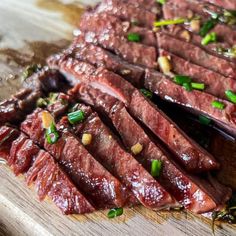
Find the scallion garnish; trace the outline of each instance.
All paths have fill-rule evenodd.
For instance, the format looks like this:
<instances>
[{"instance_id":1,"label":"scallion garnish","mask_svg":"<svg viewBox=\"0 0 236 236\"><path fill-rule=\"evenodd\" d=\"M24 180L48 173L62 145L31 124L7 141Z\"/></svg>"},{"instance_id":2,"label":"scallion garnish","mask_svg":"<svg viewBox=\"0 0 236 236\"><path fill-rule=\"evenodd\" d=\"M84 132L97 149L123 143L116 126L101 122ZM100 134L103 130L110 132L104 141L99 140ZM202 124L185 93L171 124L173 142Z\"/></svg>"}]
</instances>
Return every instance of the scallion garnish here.
<instances>
[{"instance_id":1,"label":"scallion garnish","mask_svg":"<svg viewBox=\"0 0 236 236\"><path fill-rule=\"evenodd\" d=\"M180 85L183 85L185 83L190 83L191 82L191 78L189 76L179 75L175 75L174 79L174 83L175 82Z\"/></svg>"},{"instance_id":2,"label":"scallion garnish","mask_svg":"<svg viewBox=\"0 0 236 236\"><path fill-rule=\"evenodd\" d=\"M52 144L56 143L59 138L59 134L54 123L51 123L50 127L46 130L46 139L49 144Z\"/></svg>"},{"instance_id":3,"label":"scallion garnish","mask_svg":"<svg viewBox=\"0 0 236 236\"><path fill-rule=\"evenodd\" d=\"M110 210L107 215L108 218L114 218L123 214L123 208L114 208Z\"/></svg>"},{"instance_id":4,"label":"scallion garnish","mask_svg":"<svg viewBox=\"0 0 236 236\"><path fill-rule=\"evenodd\" d=\"M38 107L42 107L40 108L45 107L49 104L48 103L47 99L41 98L39 98L36 103L37 108Z\"/></svg>"},{"instance_id":5,"label":"scallion garnish","mask_svg":"<svg viewBox=\"0 0 236 236\"><path fill-rule=\"evenodd\" d=\"M191 87L194 89L200 90L204 90L205 88L205 84L203 83L191 83Z\"/></svg>"},{"instance_id":6,"label":"scallion garnish","mask_svg":"<svg viewBox=\"0 0 236 236\"><path fill-rule=\"evenodd\" d=\"M227 90L226 92L225 90L225 94L230 101L236 104L236 93L232 92L231 90Z\"/></svg>"},{"instance_id":7,"label":"scallion garnish","mask_svg":"<svg viewBox=\"0 0 236 236\"><path fill-rule=\"evenodd\" d=\"M85 119L85 115L84 111L80 110L79 110L72 112L67 115L68 117L68 119L71 124L75 124L81 122Z\"/></svg>"},{"instance_id":8,"label":"scallion garnish","mask_svg":"<svg viewBox=\"0 0 236 236\"><path fill-rule=\"evenodd\" d=\"M150 91L146 89L140 89L140 90L144 96L150 99L153 97L153 93Z\"/></svg>"},{"instance_id":9,"label":"scallion garnish","mask_svg":"<svg viewBox=\"0 0 236 236\"><path fill-rule=\"evenodd\" d=\"M206 35L202 40L201 43L203 45L208 45L210 43L218 41L217 40L217 36L215 32L212 32L207 34Z\"/></svg>"},{"instance_id":10,"label":"scallion garnish","mask_svg":"<svg viewBox=\"0 0 236 236\"><path fill-rule=\"evenodd\" d=\"M174 19L159 21L154 22L154 27L158 27L177 24L182 24L186 22L187 20L183 18L177 18L179 19Z\"/></svg>"},{"instance_id":11,"label":"scallion garnish","mask_svg":"<svg viewBox=\"0 0 236 236\"><path fill-rule=\"evenodd\" d=\"M166 2L166 0L155 0L162 5L164 5Z\"/></svg>"},{"instance_id":12,"label":"scallion garnish","mask_svg":"<svg viewBox=\"0 0 236 236\"><path fill-rule=\"evenodd\" d=\"M159 160L152 160L151 167L151 175L154 177L158 177L160 175L162 166L162 162Z\"/></svg>"},{"instance_id":13,"label":"scallion garnish","mask_svg":"<svg viewBox=\"0 0 236 236\"><path fill-rule=\"evenodd\" d=\"M216 24L217 24L218 20L216 19L210 19L204 23L200 30L199 34L203 37L205 37L210 30L213 29Z\"/></svg>"},{"instance_id":14,"label":"scallion garnish","mask_svg":"<svg viewBox=\"0 0 236 236\"><path fill-rule=\"evenodd\" d=\"M226 48L218 47L216 48L216 52L220 54L221 55L225 56L226 57L232 58L236 58L236 46L231 47L233 48Z\"/></svg>"},{"instance_id":15,"label":"scallion garnish","mask_svg":"<svg viewBox=\"0 0 236 236\"><path fill-rule=\"evenodd\" d=\"M211 122L211 120L205 116L201 115L199 115L199 122L204 125L209 125Z\"/></svg>"},{"instance_id":16,"label":"scallion garnish","mask_svg":"<svg viewBox=\"0 0 236 236\"><path fill-rule=\"evenodd\" d=\"M32 75L42 69L42 66L39 64L32 64L34 65L27 66L24 72L23 71L23 76L24 80Z\"/></svg>"},{"instance_id":17,"label":"scallion garnish","mask_svg":"<svg viewBox=\"0 0 236 236\"><path fill-rule=\"evenodd\" d=\"M185 91L192 91L191 83L183 83L183 87L187 90Z\"/></svg>"},{"instance_id":18,"label":"scallion garnish","mask_svg":"<svg viewBox=\"0 0 236 236\"><path fill-rule=\"evenodd\" d=\"M127 36L128 41L135 42L140 42L141 40L141 36L137 33L129 33Z\"/></svg>"},{"instance_id":19,"label":"scallion garnish","mask_svg":"<svg viewBox=\"0 0 236 236\"><path fill-rule=\"evenodd\" d=\"M216 100L212 102L212 107L222 110L225 108L225 104L219 101Z\"/></svg>"}]
</instances>

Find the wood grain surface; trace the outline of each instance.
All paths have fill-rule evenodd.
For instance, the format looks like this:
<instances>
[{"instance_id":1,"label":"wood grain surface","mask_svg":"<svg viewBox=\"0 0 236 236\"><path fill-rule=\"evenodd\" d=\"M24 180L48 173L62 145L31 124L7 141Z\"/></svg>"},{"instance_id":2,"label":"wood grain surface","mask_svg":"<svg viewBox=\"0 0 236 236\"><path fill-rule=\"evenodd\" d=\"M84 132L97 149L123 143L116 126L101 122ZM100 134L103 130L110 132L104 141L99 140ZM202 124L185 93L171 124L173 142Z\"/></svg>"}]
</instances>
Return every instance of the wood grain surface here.
<instances>
[{"instance_id":1,"label":"wood grain surface","mask_svg":"<svg viewBox=\"0 0 236 236\"><path fill-rule=\"evenodd\" d=\"M29 189L24 182L24 176L16 177L12 174L11 169L0 163L0 235L8 236L9 235L17 236L72 235L131 235L138 236L143 235L178 236L184 235L195 236L203 236L212 234L211 225L211 221L203 217L195 216L189 213L167 212L153 212L142 207L137 207L130 209L125 209L123 215L115 219L108 219L106 215L108 211L98 212L82 216L65 216L51 203L49 199L43 202L39 202L35 193L34 188ZM18 75L24 66L32 62L38 62L43 63L45 57L55 52L68 45L72 37L72 32L75 27L75 23L79 18L81 11L80 5L82 1L75 1L66 0L63 4L57 0L46 0L42 1L26 0L22 1L14 0L0 0L0 100L9 96L20 87L20 78ZM216 235L224 235L231 236L236 235L236 227L224 224L220 227L216 227ZM88 4L95 1L83 1L83 3Z\"/></svg>"}]
</instances>

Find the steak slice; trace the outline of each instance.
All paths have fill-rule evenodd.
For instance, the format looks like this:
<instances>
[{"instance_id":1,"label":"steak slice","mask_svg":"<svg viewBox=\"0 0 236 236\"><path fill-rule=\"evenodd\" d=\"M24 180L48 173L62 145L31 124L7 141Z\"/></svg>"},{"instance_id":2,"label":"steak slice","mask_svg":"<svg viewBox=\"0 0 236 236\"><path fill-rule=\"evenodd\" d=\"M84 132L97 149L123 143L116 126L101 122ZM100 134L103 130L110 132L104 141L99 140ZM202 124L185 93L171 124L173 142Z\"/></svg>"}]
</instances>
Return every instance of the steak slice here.
<instances>
[{"instance_id":1,"label":"steak slice","mask_svg":"<svg viewBox=\"0 0 236 236\"><path fill-rule=\"evenodd\" d=\"M95 112L93 112L84 105L78 105L76 109L86 111L86 120L82 123L72 127L77 136L81 139L84 133L88 133L92 135L92 140L91 144L85 146L90 153L97 158L100 163L101 163L129 189L139 201L144 206L153 210L157 210L161 208L168 208L174 205L174 201L170 195L136 160L132 155L123 150L117 139L101 120ZM70 126L66 116L61 122L67 129Z\"/></svg>"},{"instance_id":2,"label":"steak slice","mask_svg":"<svg viewBox=\"0 0 236 236\"><path fill-rule=\"evenodd\" d=\"M60 139L54 144L48 144L46 139L45 139L41 116L43 109L37 109L30 115L28 115L26 120L21 125L21 130L27 134L33 141L38 143L40 147L44 147L57 161L80 189L88 196L97 208L112 207L116 206L119 207L124 205L126 196L124 196L123 185L114 177L101 165L95 160L72 134L66 131L60 132Z\"/></svg>"},{"instance_id":3,"label":"steak slice","mask_svg":"<svg viewBox=\"0 0 236 236\"><path fill-rule=\"evenodd\" d=\"M124 102L131 114L142 122L146 126L170 148L177 158L189 171L198 172L217 168L218 166L214 158L181 131L180 128L155 106L150 102L136 89L132 85L116 74L102 68L96 69L94 67L94 72L92 75L92 68L90 64L70 58L58 61L55 63L62 72L67 74L67 78L77 85L81 81L88 83L92 86L98 88L104 92L116 97L120 100ZM85 68L87 67L91 69L87 71Z\"/></svg>"},{"instance_id":4,"label":"steak slice","mask_svg":"<svg viewBox=\"0 0 236 236\"><path fill-rule=\"evenodd\" d=\"M233 79L229 77L226 77L220 74L213 71L189 62L189 60L186 60L167 51L160 49L159 52L160 55L166 55L170 57L171 66L172 70L175 74L190 76L195 82L203 83L206 85L204 91L222 99L227 99L225 92L227 90L231 90L236 92L236 80Z\"/></svg>"},{"instance_id":5,"label":"steak slice","mask_svg":"<svg viewBox=\"0 0 236 236\"><path fill-rule=\"evenodd\" d=\"M228 132L232 133L236 136L236 105L225 100L219 99L216 97L201 91L196 90L192 90L191 92L187 91L184 87L176 84L168 79L157 71L148 71L145 81L145 87L149 89L155 93L162 98L170 102L173 102L186 107L190 111L193 113L202 114L207 116L214 120L218 124L228 131ZM225 108L221 110L213 107L212 104L213 101L221 101L225 106Z\"/></svg>"},{"instance_id":6,"label":"steak slice","mask_svg":"<svg viewBox=\"0 0 236 236\"><path fill-rule=\"evenodd\" d=\"M33 183L36 179L37 190L40 199L43 200L47 194L50 196L55 204L59 207L64 214L82 214L91 212L96 210L92 206L76 188L58 166L54 162L51 156L47 153L39 149L32 141L28 139L26 135L11 127L7 126L0 126L0 154L2 158L2 150L5 150L5 158L8 162L9 166L13 166L13 170L16 175L27 172L26 177L28 184ZM47 169L47 177L45 174Z\"/></svg>"},{"instance_id":7,"label":"steak slice","mask_svg":"<svg viewBox=\"0 0 236 236\"><path fill-rule=\"evenodd\" d=\"M138 2L132 3L128 1L110 0L104 0L93 10L97 13L107 13L119 17L121 20L126 21L134 22L139 25L142 26L152 29L153 25L153 23L156 19L156 13L151 12L147 10L143 7L137 6Z\"/></svg>"},{"instance_id":8,"label":"steak slice","mask_svg":"<svg viewBox=\"0 0 236 236\"><path fill-rule=\"evenodd\" d=\"M209 54L202 49L196 46L191 44L172 37L162 32L158 32L157 37L158 47L168 51L194 63L221 74L225 76L228 76L236 79L236 68L235 64ZM175 45L174 47L172 46Z\"/></svg>"},{"instance_id":9,"label":"steak slice","mask_svg":"<svg viewBox=\"0 0 236 236\"><path fill-rule=\"evenodd\" d=\"M222 13L222 8L209 4L197 1L198 0L171 0L164 4L163 9L164 17L167 19L171 19L181 17L187 18L191 18L194 16L201 16L201 22L202 24L207 21L210 17L209 13L205 10L207 9L211 11L211 12ZM217 35L219 40L223 42L226 42L232 46L236 44L236 33L233 27L231 27L225 24L218 24L209 32L215 32ZM187 28L189 28L188 25Z\"/></svg>"},{"instance_id":10,"label":"steak slice","mask_svg":"<svg viewBox=\"0 0 236 236\"><path fill-rule=\"evenodd\" d=\"M34 109L36 105L36 101L45 94L52 92L57 90L64 91L68 89L68 84L65 83L65 79L57 72L59 71L51 70L47 67L44 68L30 77L24 80L23 87L25 87L11 98L0 103L0 125L9 122L15 124L24 119L25 115L29 113Z\"/></svg>"},{"instance_id":11,"label":"steak slice","mask_svg":"<svg viewBox=\"0 0 236 236\"><path fill-rule=\"evenodd\" d=\"M208 2L216 5L226 9L235 10L236 8L236 2L231 0L204 0L204 2Z\"/></svg>"},{"instance_id":12,"label":"steak slice","mask_svg":"<svg viewBox=\"0 0 236 236\"><path fill-rule=\"evenodd\" d=\"M34 180L39 197L41 201L48 195L61 211L65 214L80 214L89 213L95 211L94 207L90 204L84 196L79 192L75 186L61 169L58 164L55 163L51 155L45 151L41 150L37 156L36 160L35 160L33 165L27 173L26 179L29 186Z\"/></svg>"},{"instance_id":13,"label":"steak slice","mask_svg":"<svg viewBox=\"0 0 236 236\"><path fill-rule=\"evenodd\" d=\"M185 208L193 212L198 213L208 212L229 199L230 194L230 190L221 185L222 190L221 194L215 194L216 190L210 191L207 186L212 184L189 175L167 156L163 152L157 145L153 143L145 132L137 122L131 117L122 103L115 98L101 92L101 91L85 85L79 84L70 92L76 97L83 102L91 105L102 114L106 114L109 118L121 137L124 144L129 149L137 143L142 144L143 148L141 153L135 157L145 166L147 170L151 170L151 164L153 160L162 160L162 168L161 175L156 178ZM87 128L82 127L84 132L91 132L90 126ZM197 195L202 196L202 198L195 197ZM96 147L96 142L93 143ZM216 188L215 184L213 188Z\"/></svg>"},{"instance_id":14,"label":"steak slice","mask_svg":"<svg viewBox=\"0 0 236 236\"><path fill-rule=\"evenodd\" d=\"M128 21L122 21L118 18L114 16L110 15L106 13L100 13L96 14L88 12L87 12L81 16L80 25L79 30L83 32L93 32L97 35L106 35L111 34L121 38L126 42L128 41L128 35L131 33L135 33L139 34L140 38L140 43L150 46L156 46L156 40L154 32L146 28L141 27L134 25Z\"/></svg>"}]
</instances>

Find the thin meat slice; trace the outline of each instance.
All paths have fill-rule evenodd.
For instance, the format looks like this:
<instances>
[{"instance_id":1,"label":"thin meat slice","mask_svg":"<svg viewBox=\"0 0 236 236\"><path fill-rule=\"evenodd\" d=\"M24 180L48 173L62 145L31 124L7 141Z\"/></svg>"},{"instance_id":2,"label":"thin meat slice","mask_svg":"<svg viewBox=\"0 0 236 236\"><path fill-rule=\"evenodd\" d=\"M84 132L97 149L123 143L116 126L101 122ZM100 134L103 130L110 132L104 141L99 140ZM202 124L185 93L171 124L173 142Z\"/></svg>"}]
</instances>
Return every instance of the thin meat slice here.
<instances>
[{"instance_id":1,"label":"thin meat slice","mask_svg":"<svg viewBox=\"0 0 236 236\"><path fill-rule=\"evenodd\" d=\"M125 202L124 189L120 182L105 169L92 157L78 140L70 133L66 131L60 132L60 139L53 145L47 143L44 134L44 130L42 126L42 110L38 108L35 112L28 116L26 120L21 125L21 130L27 134L33 141L37 142L40 146L45 148L59 163L73 180L76 185L91 199L95 206L99 208L119 206L123 206Z\"/></svg>"},{"instance_id":2,"label":"thin meat slice","mask_svg":"<svg viewBox=\"0 0 236 236\"><path fill-rule=\"evenodd\" d=\"M94 114L91 110L86 112L86 120L81 124L77 125L73 127L76 134L81 140L83 134L87 133L92 135L92 142L88 145L86 147L90 153L94 156L113 174L130 190L132 191L134 195L144 206L153 210L157 210L161 208L168 208L174 205L174 202L172 198L169 194L142 166L142 165L137 162L133 156L122 149L116 138L108 128L104 124L101 120L95 112ZM85 111L89 108L83 105L78 105L77 109ZM66 116L64 120L65 121L60 121L67 127L69 126Z\"/></svg>"},{"instance_id":3,"label":"thin meat slice","mask_svg":"<svg viewBox=\"0 0 236 236\"><path fill-rule=\"evenodd\" d=\"M41 150L38 155L33 165L27 173L27 182L29 186L34 180L40 200L42 200L48 195L52 200L64 214L82 214L89 213L95 211L94 207L90 204L84 196L79 192L75 186L61 169L54 161L51 155L46 152Z\"/></svg>"},{"instance_id":4,"label":"thin meat slice","mask_svg":"<svg viewBox=\"0 0 236 236\"><path fill-rule=\"evenodd\" d=\"M162 166L161 174L157 178L160 183L187 209L193 212L198 213L208 212L220 205L228 199L230 195L230 190L221 185L220 189L223 191L219 194L216 194L216 190L210 190L206 187L211 184L200 179L189 175L167 156L163 152L157 145L153 143L145 132L141 127L130 115L124 105L118 100L98 90L86 85L82 84L78 85L70 92L81 101L92 106L102 114L106 114L110 119L112 123L120 135L125 146L129 149L137 143L141 144L143 148L140 154L135 157L149 170L151 169L151 164L153 160L161 160ZM88 128L79 126L79 129L85 132L91 132L90 124ZM217 185L213 185L214 189L220 187ZM94 145L96 145L95 141Z\"/></svg>"},{"instance_id":5,"label":"thin meat slice","mask_svg":"<svg viewBox=\"0 0 236 236\"><path fill-rule=\"evenodd\" d=\"M129 83L119 76L102 68L96 69L94 67L94 71L92 74L92 68L90 64L70 58L58 61L53 65L57 64L60 71L67 74L67 78L73 82L71 83L77 84L81 81L88 83L92 86L98 88L104 92L116 97L125 103L131 114L142 122L146 126L169 147L179 160L189 171L198 172L217 168L218 166L214 158L187 136L181 129L153 104L146 99L142 94ZM89 72L84 68L90 67Z\"/></svg>"},{"instance_id":6,"label":"thin meat slice","mask_svg":"<svg viewBox=\"0 0 236 236\"><path fill-rule=\"evenodd\" d=\"M196 64L204 67L221 74L225 76L228 76L236 79L236 65L221 58L219 58L209 54L202 49L196 46L186 42L182 41L162 32L158 33L157 32L157 37L158 47L177 55Z\"/></svg>"},{"instance_id":7,"label":"thin meat slice","mask_svg":"<svg viewBox=\"0 0 236 236\"><path fill-rule=\"evenodd\" d=\"M122 21L118 18L114 16L110 15L106 13L100 13L96 14L88 12L87 12L81 17L79 30L85 32L93 32L97 34L98 35L107 35L108 33L114 35L121 38L126 42L128 41L128 35L132 33L134 33L139 34L140 38L140 43L150 46L156 46L156 43L155 36L154 32L146 28L140 27L132 24L131 22L127 21Z\"/></svg>"},{"instance_id":8,"label":"thin meat slice","mask_svg":"<svg viewBox=\"0 0 236 236\"><path fill-rule=\"evenodd\" d=\"M178 85L173 82L169 80L162 74L156 71L148 71L145 81L145 87L149 89L155 93L162 98L170 102L173 102L186 107L190 111L194 113L199 113L208 116L225 129L232 134L236 135L236 105L225 100L219 99L216 97L201 91L196 90L192 90L191 92L187 91L183 86ZM215 101L220 101L225 105L224 109L218 109L213 107L211 103Z\"/></svg>"},{"instance_id":9,"label":"thin meat slice","mask_svg":"<svg viewBox=\"0 0 236 236\"><path fill-rule=\"evenodd\" d=\"M209 10L216 13L221 14L223 13L223 9L213 5L197 1L198 0L169 0L163 7L163 11L165 19L171 19L180 17L189 18L191 19L195 16L200 16L201 18L201 24L203 24L211 17L209 13ZM236 33L233 27L223 24L218 23L210 32L214 32L217 34L218 40L222 42L226 42L232 46L236 44ZM185 25L183 26L191 30L190 26Z\"/></svg>"},{"instance_id":10,"label":"thin meat slice","mask_svg":"<svg viewBox=\"0 0 236 236\"><path fill-rule=\"evenodd\" d=\"M204 2L208 2L214 4L223 8L232 10L236 10L236 2L233 0L204 0Z\"/></svg>"},{"instance_id":11,"label":"thin meat slice","mask_svg":"<svg viewBox=\"0 0 236 236\"><path fill-rule=\"evenodd\" d=\"M149 11L142 7L140 7L134 4L134 3L116 0L104 0L93 10L97 13L106 13L117 16L118 17L122 20L134 22L139 25L142 26L152 29L153 25L153 23L156 19L156 13L153 13Z\"/></svg>"},{"instance_id":12,"label":"thin meat slice","mask_svg":"<svg viewBox=\"0 0 236 236\"><path fill-rule=\"evenodd\" d=\"M187 60L186 60L167 51L160 49L159 51L160 55L165 55L170 57L170 61L172 70L175 74L190 76L194 82L204 83L206 85L205 88L204 92L206 92L223 99L227 99L225 92L226 90L230 90L234 92L236 92L236 80L233 79L229 77L226 77L220 74L205 68L192 63Z\"/></svg>"}]
</instances>

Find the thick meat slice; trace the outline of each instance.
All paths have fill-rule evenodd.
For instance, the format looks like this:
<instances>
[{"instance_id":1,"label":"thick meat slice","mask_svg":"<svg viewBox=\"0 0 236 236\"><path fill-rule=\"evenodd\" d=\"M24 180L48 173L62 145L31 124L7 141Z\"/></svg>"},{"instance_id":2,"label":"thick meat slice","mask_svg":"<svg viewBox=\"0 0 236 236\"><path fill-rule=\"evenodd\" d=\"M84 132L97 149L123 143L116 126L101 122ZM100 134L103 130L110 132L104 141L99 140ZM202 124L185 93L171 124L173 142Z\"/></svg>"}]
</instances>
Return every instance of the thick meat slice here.
<instances>
[{"instance_id":1,"label":"thick meat slice","mask_svg":"<svg viewBox=\"0 0 236 236\"><path fill-rule=\"evenodd\" d=\"M99 208L119 206L123 206L125 202L125 198L123 188L120 182L114 177L95 160L75 137L68 132L60 132L60 139L53 145L46 143L41 117L42 110L38 108L35 112L28 116L26 120L21 125L21 130L27 134L33 141L38 142L40 146L45 148L59 163L78 186L94 203Z\"/></svg>"},{"instance_id":2,"label":"thick meat slice","mask_svg":"<svg viewBox=\"0 0 236 236\"><path fill-rule=\"evenodd\" d=\"M69 58L67 60L63 60L55 63L63 73L67 73L68 80L72 78L75 84L80 82L79 80L89 83L91 86L99 88L117 98L125 103L130 113L142 122L146 126L169 147L179 160L188 170L196 172L208 170L217 168L218 166L214 158L181 131L179 127L164 114L155 106L150 102L136 89L130 84L122 78L114 73L101 68L96 70L95 67L92 77L90 69L89 73L84 69L87 65L92 70L91 65Z\"/></svg>"},{"instance_id":3,"label":"thick meat slice","mask_svg":"<svg viewBox=\"0 0 236 236\"><path fill-rule=\"evenodd\" d=\"M197 65L190 62L180 57L161 49L160 51L159 49L160 55L165 55L170 56L170 61L172 70L175 74L184 75L190 76L194 82L204 83L206 85L204 91L222 99L227 99L225 92L227 90L231 90L235 92L236 92L236 80L233 79L229 77L226 77L220 74Z\"/></svg>"},{"instance_id":4,"label":"thick meat slice","mask_svg":"<svg viewBox=\"0 0 236 236\"><path fill-rule=\"evenodd\" d=\"M13 167L13 172L17 175L27 172L31 165L34 161L37 154L38 154L39 150L38 146L35 145L32 140L30 140L22 133L12 144L10 153L10 157L8 161L9 166Z\"/></svg>"},{"instance_id":5,"label":"thick meat slice","mask_svg":"<svg viewBox=\"0 0 236 236\"><path fill-rule=\"evenodd\" d=\"M74 127L75 132L80 139L84 133L88 133L92 135L92 143L85 147L113 174L130 190L131 190L136 198L146 207L155 210L162 208L167 208L174 205L174 202L172 198L160 184L137 162L133 156L122 149L116 138L108 128L104 124L98 116L97 114L90 111L90 116L87 111L87 117L85 121L81 124ZM88 109L83 105L79 105L77 109L86 110ZM67 127L68 127L67 119L61 122Z\"/></svg>"},{"instance_id":6,"label":"thick meat slice","mask_svg":"<svg viewBox=\"0 0 236 236\"><path fill-rule=\"evenodd\" d=\"M112 35L117 35L115 36L122 38L126 43L128 40L128 35L131 33L138 33L140 36L140 43L151 46L156 46L156 41L154 32L146 28L140 27L134 25L128 21L122 21L118 18L114 16L110 15L106 13L100 13L96 14L88 12L87 12L81 17L79 30L83 32L93 32L97 35L107 35L108 33Z\"/></svg>"},{"instance_id":7,"label":"thick meat slice","mask_svg":"<svg viewBox=\"0 0 236 236\"><path fill-rule=\"evenodd\" d=\"M143 80L145 72L145 68L135 65L129 63L120 58L119 56L115 55L107 50L95 45L82 42L84 43L77 44L75 48L72 49L72 51L69 51L69 55L73 57L82 61L86 61L92 64L97 67L104 67L115 72L115 73L119 74L129 81L137 87L139 88L143 86L144 81ZM50 57L49 60L50 62Z\"/></svg>"},{"instance_id":8,"label":"thick meat slice","mask_svg":"<svg viewBox=\"0 0 236 236\"><path fill-rule=\"evenodd\" d=\"M194 16L201 16L201 24L202 24L207 21L210 17L209 13L204 9L206 9L210 10L210 11L218 13L222 13L222 8L220 8L216 6L204 3L197 0L169 0L163 7L164 17L167 19L171 19L181 17L187 18L191 18ZM231 27L225 24L217 24L211 31L211 32L215 32L217 34L218 38L221 42L226 42L232 46L236 44L236 32L233 27ZM186 26L184 26L188 28L190 27Z\"/></svg>"},{"instance_id":9,"label":"thick meat slice","mask_svg":"<svg viewBox=\"0 0 236 236\"><path fill-rule=\"evenodd\" d=\"M216 5L226 9L235 10L236 8L236 2L233 0L204 0L204 2L208 2Z\"/></svg>"},{"instance_id":10,"label":"thick meat slice","mask_svg":"<svg viewBox=\"0 0 236 236\"><path fill-rule=\"evenodd\" d=\"M162 160L162 169L161 174L157 179L183 206L193 212L198 213L208 212L229 199L230 194L230 190L221 185L220 189L223 191L219 194L216 194L216 190L219 186L213 184L213 189L212 191L207 187L211 184L200 179L189 175L183 170L167 156L161 150L157 145L152 142L148 136L140 126L129 114L123 104L113 97L103 93L99 90L93 88L89 86L79 85L73 89L73 93L79 100L91 105L102 114L106 114L110 118L112 123L120 135L124 144L129 149L137 143L142 144L143 148L142 152L136 157L149 171L151 168L151 164L152 160ZM81 129L85 132L91 132L90 125L87 126L89 127L79 126L81 134ZM200 198L196 196L203 196ZM96 145L95 141L94 145Z\"/></svg>"},{"instance_id":11,"label":"thick meat slice","mask_svg":"<svg viewBox=\"0 0 236 236\"><path fill-rule=\"evenodd\" d=\"M174 37L178 38L178 39L186 41L195 45L202 48L209 53L215 56L223 58L228 61L234 62L235 64L236 60L235 58L232 58L221 53L220 54L220 49L227 49L231 48L231 45L226 42L218 42L220 41L210 43L206 45L202 45L202 38L200 35L196 34L185 28L178 25L176 25L168 27L167 34L171 35ZM188 36L185 35L187 34Z\"/></svg>"},{"instance_id":12,"label":"thick meat slice","mask_svg":"<svg viewBox=\"0 0 236 236\"><path fill-rule=\"evenodd\" d=\"M194 45L187 42L182 41L173 37L162 32L161 33L157 33L157 37L158 47L171 52L179 56L196 64L212 70L221 74L225 76L228 76L236 79L236 65L223 59L209 54L202 49Z\"/></svg>"},{"instance_id":13,"label":"thick meat slice","mask_svg":"<svg viewBox=\"0 0 236 236\"><path fill-rule=\"evenodd\" d=\"M38 155L33 165L27 173L27 181L30 185L34 180L36 185L37 191L39 195L40 200L42 200L48 195L52 200L60 209L64 214L82 214L92 212L95 210L94 208L87 200L76 188L72 182L70 181L66 175L54 161L51 155L41 150Z\"/></svg>"},{"instance_id":14,"label":"thick meat slice","mask_svg":"<svg viewBox=\"0 0 236 236\"><path fill-rule=\"evenodd\" d=\"M106 13L117 16L118 17L122 20L126 20L128 21L137 23L138 25L147 27L152 29L153 25L153 23L156 19L156 13L153 13L149 11L134 4L134 3L116 0L104 0L94 9L96 13Z\"/></svg>"},{"instance_id":15,"label":"thick meat slice","mask_svg":"<svg viewBox=\"0 0 236 236\"><path fill-rule=\"evenodd\" d=\"M170 102L173 102L186 107L190 111L194 113L198 113L203 114L209 117L215 121L221 126L230 132L236 135L236 105L225 100L221 100L216 97L201 91L196 90L192 90L191 92L187 91L183 86L178 85L173 82L169 80L162 74L156 71L148 71L145 81L145 86L152 91L162 98ZM225 108L221 110L213 107L212 104L213 101L221 101L225 106Z\"/></svg>"},{"instance_id":16,"label":"thick meat slice","mask_svg":"<svg viewBox=\"0 0 236 236\"><path fill-rule=\"evenodd\" d=\"M17 130L7 126L0 126L0 158L2 158L6 160L7 162L10 157L10 149L13 141L18 137L20 133Z\"/></svg>"}]
</instances>

